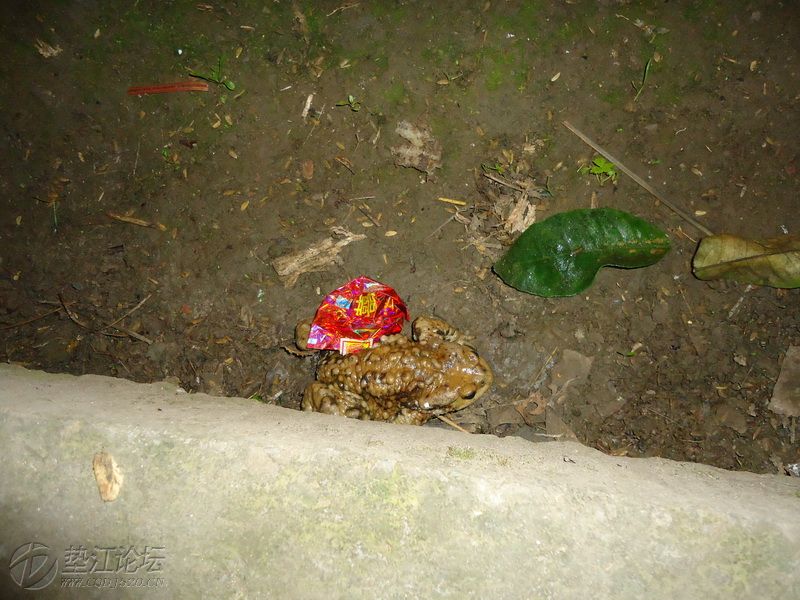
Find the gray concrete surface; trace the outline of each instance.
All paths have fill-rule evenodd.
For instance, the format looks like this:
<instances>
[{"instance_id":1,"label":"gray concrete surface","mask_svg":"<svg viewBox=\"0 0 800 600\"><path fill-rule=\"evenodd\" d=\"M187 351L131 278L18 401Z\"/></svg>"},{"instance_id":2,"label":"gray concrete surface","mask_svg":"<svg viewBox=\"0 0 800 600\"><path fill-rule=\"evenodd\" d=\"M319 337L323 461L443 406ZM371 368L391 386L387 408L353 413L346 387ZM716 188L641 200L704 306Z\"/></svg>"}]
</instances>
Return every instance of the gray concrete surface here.
<instances>
[{"instance_id":1,"label":"gray concrete surface","mask_svg":"<svg viewBox=\"0 0 800 600\"><path fill-rule=\"evenodd\" d=\"M102 377L53 375L0 364L0 596L34 597L15 582L34 587L47 572L55 579L35 597L312 598L800 598L800 482L795 478L735 473L667 460L612 458L573 443L540 444L433 429L362 422L271 407L243 399L187 395L168 383L144 385ZM101 451L112 453L124 478L118 499L103 503L92 470L92 456ZM63 590L61 580L96 586L138 582L167 587ZM41 559L26 562L32 541L45 545ZM41 563L41 571L26 574L23 566ZM120 561L133 573L112 573Z\"/></svg>"}]
</instances>

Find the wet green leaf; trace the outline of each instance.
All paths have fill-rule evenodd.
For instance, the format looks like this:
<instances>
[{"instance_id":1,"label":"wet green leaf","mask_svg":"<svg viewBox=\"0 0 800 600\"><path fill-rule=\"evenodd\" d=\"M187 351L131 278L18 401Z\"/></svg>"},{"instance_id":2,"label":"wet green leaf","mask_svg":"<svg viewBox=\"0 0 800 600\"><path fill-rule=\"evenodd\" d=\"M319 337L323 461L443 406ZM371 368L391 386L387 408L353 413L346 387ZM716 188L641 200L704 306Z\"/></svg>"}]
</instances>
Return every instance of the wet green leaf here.
<instances>
[{"instance_id":1,"label":"wet green leaf","mask_svg":"<svg viewBox=\"0 0 800 600\"><path fill-rule=\"evenodd\" d=\"M761 240L753 240L726 234L721 234L707 237L701 240L693 260L693 272L698 279L707 280L723 278L740 282L782 288L800 288L800 236L790 236Z\"/></svg>"},{"instance_id":2,"label":"wet green leaf","mask_svg":"<svg viewBox=\"0 0 800 600\"><path fill-rule=\"evenodd\" d=\"M509 285L521 291L545 297L576 295L591 285L599 269L604 266L631 268L647 266L655 263L669 251L670 244L666 234L650 223L628 213L609 208L575 210L556 214L541 222L533 224L517 239L504 256L494 266L494 271Z\"/></svg>"}]
</instances>

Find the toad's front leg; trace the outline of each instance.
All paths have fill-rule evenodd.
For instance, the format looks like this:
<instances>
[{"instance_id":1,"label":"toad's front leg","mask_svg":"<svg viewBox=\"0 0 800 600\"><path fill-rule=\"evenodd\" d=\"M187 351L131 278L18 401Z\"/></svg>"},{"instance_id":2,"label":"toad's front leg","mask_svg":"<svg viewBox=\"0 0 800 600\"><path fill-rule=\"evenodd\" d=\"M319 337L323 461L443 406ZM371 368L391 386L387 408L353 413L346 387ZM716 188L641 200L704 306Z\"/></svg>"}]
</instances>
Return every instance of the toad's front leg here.
<instances>
[{"instance_id":1,"label":"toad's front leg","mask_svg":"<svg viewBox=\"0 0 800 600\"><path fill-rule=\"evenodd\" d=\"M371 419L368 408L368 402L356 394L342 390L336 386L313 381L305 390L302 405L303 411L312 411L365 420Z\"/></svg>"}]
</instances>

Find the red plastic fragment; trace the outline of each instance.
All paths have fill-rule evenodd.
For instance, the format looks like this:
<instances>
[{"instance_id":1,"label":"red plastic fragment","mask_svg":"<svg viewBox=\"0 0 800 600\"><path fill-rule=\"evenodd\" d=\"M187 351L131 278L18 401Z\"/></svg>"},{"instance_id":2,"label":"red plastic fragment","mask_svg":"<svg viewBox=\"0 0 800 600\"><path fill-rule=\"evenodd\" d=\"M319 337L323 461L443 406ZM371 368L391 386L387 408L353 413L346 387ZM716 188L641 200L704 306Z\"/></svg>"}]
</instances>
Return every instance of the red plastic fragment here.
<instances>
[{"instance_id":1,"label":"red plastic fragment","mask_svg":"<svg viewBox=\"0 0 800 600\"><path fill-rule=\"evenodd\" d=\"M337 350L343 355L374 346L382 336L396 333L402 330L404 320L409 320L407 308L394 289L374 280L361 276L351 281L327 295L321 304L312 323L307 344L309 348Z\"/></svg>"}]
</instances>

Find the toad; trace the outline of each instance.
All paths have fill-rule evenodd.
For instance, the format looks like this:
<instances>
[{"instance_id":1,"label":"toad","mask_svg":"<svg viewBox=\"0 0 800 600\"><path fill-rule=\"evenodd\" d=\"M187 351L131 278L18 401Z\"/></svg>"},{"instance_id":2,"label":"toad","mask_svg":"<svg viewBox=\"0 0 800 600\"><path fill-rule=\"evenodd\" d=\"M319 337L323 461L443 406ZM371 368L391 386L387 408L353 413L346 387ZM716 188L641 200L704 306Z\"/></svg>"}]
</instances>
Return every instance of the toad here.
<instances>
[{"instance_id":1,"label":"toad","mask_svg":"<svg viewBox=\"0 0 800 600\"><path fill-rule=\"evenodd\" d=\"M337 352L327 351L318 365L315 381L306 388L302 404L302 409L366 420L374 420L421 425L433 417L465 408L481 397L493 381L493 374L488 364L464 341L463 336L444 321L433 317L420 316L412 323L412 340L400 334L384 336L377 345L353 354L342 355ZM297 345L304 349L309 325L300 323L296 331Z\"/></svg>"}]
</instances>

